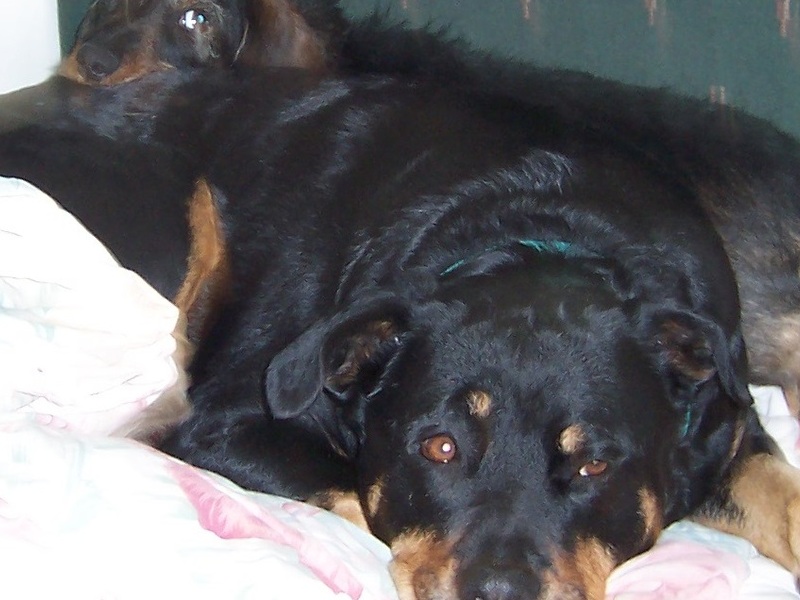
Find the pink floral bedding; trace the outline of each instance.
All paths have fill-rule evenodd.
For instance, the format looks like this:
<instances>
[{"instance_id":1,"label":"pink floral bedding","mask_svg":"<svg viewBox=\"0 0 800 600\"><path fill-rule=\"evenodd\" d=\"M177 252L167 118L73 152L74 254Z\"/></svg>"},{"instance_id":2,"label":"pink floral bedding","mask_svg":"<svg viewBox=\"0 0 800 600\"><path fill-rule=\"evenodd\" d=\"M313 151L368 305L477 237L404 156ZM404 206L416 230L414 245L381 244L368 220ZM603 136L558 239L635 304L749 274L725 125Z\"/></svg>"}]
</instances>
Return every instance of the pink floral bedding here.
<instances>
[{"instance_id":1,"label":"pink floral bedding","mask_svg":"<svg viewBox=\"0 0 800 600\"><path fill-rule=\"evenodd\" d=\"M166 599L396 599L387 568L390 557L387 548L373 537L329 513L282 498L244 491L225 479L184 464L134 442L108 435L154 399L175 377L170 334L178 313L135 275L118 267L106 250L54 202L26 183L0 178L0 406L0 598L12 600L52 598L89 600ZM748 542L685 521L669 527L653 550L619 567L609 581L607 598L616 600L719 599L800 599L790 574L758 554ZM798 429L777 389L754 389L762 419L793 461L797 457Z\"/></svg>"}]
</instances>

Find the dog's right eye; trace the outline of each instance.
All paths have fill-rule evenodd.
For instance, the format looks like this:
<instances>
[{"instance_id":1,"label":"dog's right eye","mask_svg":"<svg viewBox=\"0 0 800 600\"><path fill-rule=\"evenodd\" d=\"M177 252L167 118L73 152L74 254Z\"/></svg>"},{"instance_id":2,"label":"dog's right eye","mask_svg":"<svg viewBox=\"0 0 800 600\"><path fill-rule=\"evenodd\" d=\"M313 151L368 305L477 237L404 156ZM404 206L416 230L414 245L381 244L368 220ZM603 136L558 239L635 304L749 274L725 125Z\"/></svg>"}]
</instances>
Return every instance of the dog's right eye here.
<instances>
[{"instance_id":1,"label":"dog's right eye","mask_svg":"<svg viewBox=\"0 0 800 600\"><path fill-rule=\"evenodd\" d=\"M208 20L206 16L201 12L193 9L189 9L183 13L179 20L179 24L186 29L190 31L193 31L206 25Z\"/></svg>"},{"instance_id":2,"label":"dog's right eye","mask_svg":"<svg viewBox=\"0 0 800 600\"><path fill-rule=\"evenodd\" d=\"M442 433L433 436L426 439L421 442L420 451L423 456L430 461L435 463L446 464L453 460L457 454L457 446L455 441L450 435Z\"/></svg>"},{"instance_id":3,"label":"dog's right eye","mask_svg":"<svg viewBox=\"0 0 800 600\"><path fill-rule=\"evenodd\" d=\"M586 463L579 469L578 474L582 477L595 477L604 474L608 468L608 462L601 460L595 459Z\"/></svg>"}]
</instances>

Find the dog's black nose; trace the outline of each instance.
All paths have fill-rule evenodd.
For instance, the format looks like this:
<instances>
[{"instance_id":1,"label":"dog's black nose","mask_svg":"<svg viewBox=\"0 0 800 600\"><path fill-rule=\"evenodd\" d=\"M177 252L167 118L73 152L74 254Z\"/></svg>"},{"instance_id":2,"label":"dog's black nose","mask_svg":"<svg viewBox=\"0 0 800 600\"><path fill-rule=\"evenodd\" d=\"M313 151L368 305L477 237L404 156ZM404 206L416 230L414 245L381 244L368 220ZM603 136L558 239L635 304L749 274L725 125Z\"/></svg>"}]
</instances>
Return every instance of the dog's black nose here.
<instances>
[{"instance_id":1,"label":"dog's black nose","mask_svg":"<svg viewBox=\"0 0 800 600\"><path fill-rule=\"evenodd\" d=\"M528 569L512 568L497 568L484 570L476 576L468 587L470 591L463 597L478 600L534 600L538 598L541 590L539 582Z\"/></svg>"},{"instance_id":2,"label":"dog's black nose","mask_svg":"<svg viewBox=\"0 0 800 600\"><path fill-rule=\"evenodd\" d=\"M81 74L86 78L94 81L98 81L114 73L120 67L120 60L115 54L108 50L92 43L84 43L79 49L76 56Z\"/></svg>"}]
</instances>

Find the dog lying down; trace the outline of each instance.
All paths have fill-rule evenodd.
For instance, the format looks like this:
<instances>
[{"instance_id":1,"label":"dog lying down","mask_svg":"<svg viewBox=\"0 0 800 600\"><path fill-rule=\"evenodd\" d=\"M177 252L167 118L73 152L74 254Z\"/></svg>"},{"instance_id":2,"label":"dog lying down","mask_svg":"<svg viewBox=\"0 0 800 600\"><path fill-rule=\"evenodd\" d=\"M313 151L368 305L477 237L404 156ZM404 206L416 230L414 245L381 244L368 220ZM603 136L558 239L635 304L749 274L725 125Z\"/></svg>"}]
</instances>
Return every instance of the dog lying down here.
<instances>
[{"instance_id":1,"label":"dog lying down","mask_svg":"<svg viewBox=\"0 0 800 600\"><path fill-rule=\"evenodd\" d=\"M645 143L585 120L584 105L528 100L471 84L445 86L397 74L332 77L316 68L297 70L259 66L259 73L173 70L124 83L163 90L149 108L145 143L172 145L201 177L194 197L209 198L223 234L222 257L208 277L216 302L192 368L192 415L163 441L163 449L251 488L313 501L361 522L393 548L395 581L403 599L602 598L606 578L614 566L649 547L665 525L687 515L752 540L762 552L798 573L794 522L800 477L777 456L751 410L735 276L740 286L770 296L775 272L741 268L756 263L721 224L746 217L727 209L738 204L704 182L723 183L743 197L768 179L726 180L721 174L741 157L736 150L706 172L710 157L685 151L669 158L679 136ZM773 310L745 299L745 313ZM732 202L712 212L716 199Z\"/></svg>"},{"instance_id":2,"label":"dog lying down","mask_svg":"<svg viewBox=\"0 0 800 600\"><path fill-rule=\"evenodd\" d=\"M402 598L602 598L607 575L621 562L649 547L665 525L688 515L754 541L762 552L797 570L792 541L799 475L774 454L751 409L735 282L724 247L684 183L651 161L553 110L490 94L392 77L335 78L276 68L252 74L160 74L161 82L179 81L149 121L155 141L192 154L203 176L197 193L211 196L225 235L222 301L193 361L192 415L162 442L163 450L217 472L247 487L315 502L363 524L392 547L394 577Z\"/></svg>"},{"instance_id":3,"label":"dog lying down","mask_svg":"<svg viewBox=\"0 0 800 600\"><path fill-rule=\"evenodd\" d=\"M752 382L781 386L795 415L800 416L800 331L797 301L800 289L796 266L800 258L795 240L800 236L800 145L774 127L739 111L644 88L633 87L571 71L540 69L517 64L483 54L435 33L388 24L378 16L355 22L345 18L336 0L217 0L200 5L172 0L143 0L135 4L101 0L93 4L78 32L74 47L59 69L64 77L89 85L125 88L117 84L151 73L202 67L219 71L284 66L320 73L381 74L436 81L445 86L467 86L546 106L584 121L587 126L651 158L686 184L722 238L736 275L742 301L742 318ZM103 240L127 254L132 253L123 236L114 232ZM133 254L133 266L139 264L165 288L152 263ZM173 279L178 269L166 263L164 269ZM191 300L182 297L184 313L191 310ZM186 239L187 233L175 231L171 239ZM148 102L152 88L139 101ZM181 287L178 279L166 289ZM186 250L176 254L185 259Z\"/></svg>"}]
</instances>

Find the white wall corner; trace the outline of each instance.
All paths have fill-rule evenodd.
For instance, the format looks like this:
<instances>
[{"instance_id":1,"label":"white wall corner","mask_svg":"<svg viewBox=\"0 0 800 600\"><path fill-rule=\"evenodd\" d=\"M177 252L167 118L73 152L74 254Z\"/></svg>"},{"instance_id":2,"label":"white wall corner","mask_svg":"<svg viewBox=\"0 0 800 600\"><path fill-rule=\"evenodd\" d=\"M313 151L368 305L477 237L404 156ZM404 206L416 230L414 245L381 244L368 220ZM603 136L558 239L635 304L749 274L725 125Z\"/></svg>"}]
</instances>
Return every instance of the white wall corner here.
<instances>
[{"instance_id":1,"label":"white wall corner","mask_svg":"<svg viewBox=\"0 0 800 600\"><path fill-rule=\"evenodd\" d=\"M54 73L60 57L57 0L0 0L0 8L4 17L0 22L0 93L39 83Z\"/></svg>"}]
</instances>

